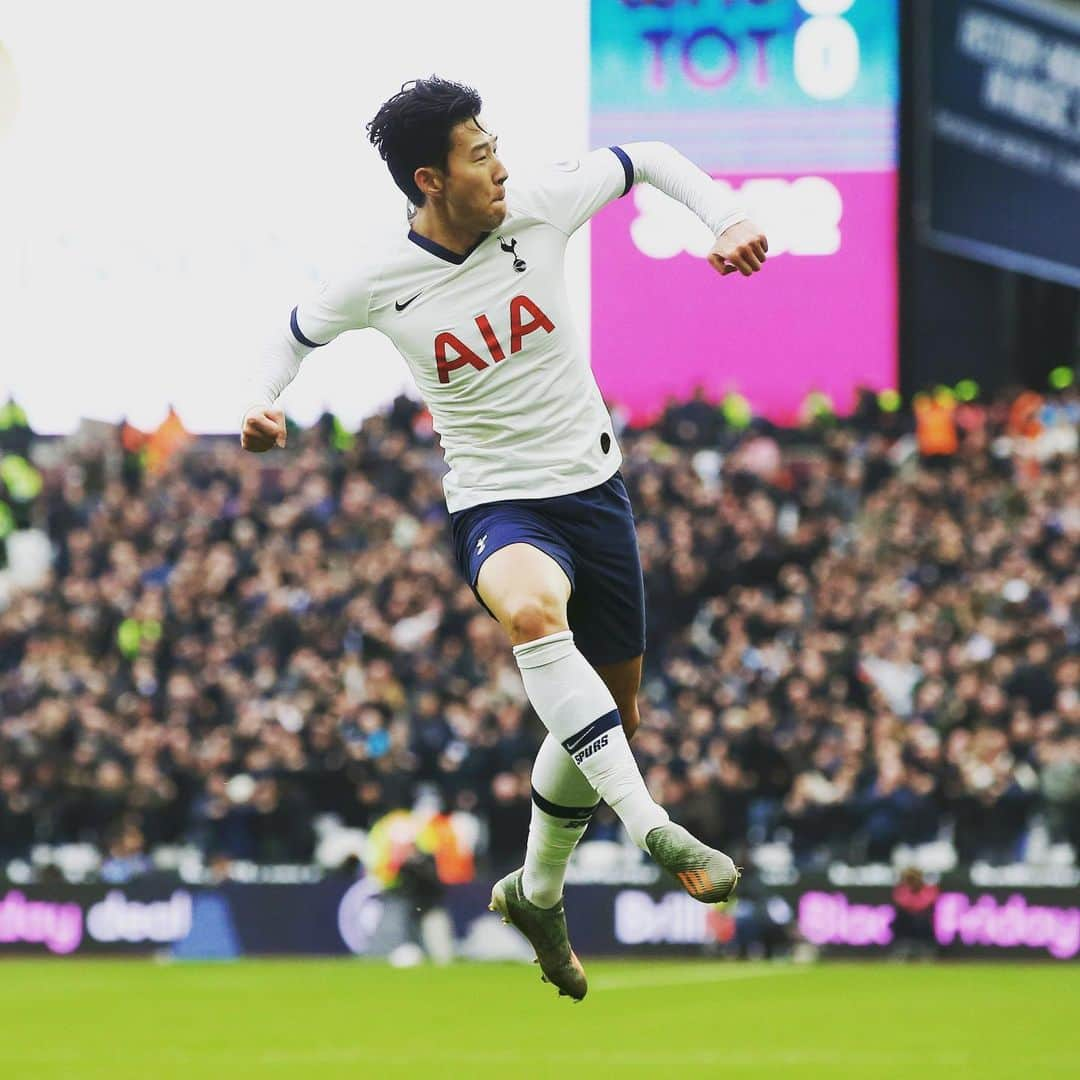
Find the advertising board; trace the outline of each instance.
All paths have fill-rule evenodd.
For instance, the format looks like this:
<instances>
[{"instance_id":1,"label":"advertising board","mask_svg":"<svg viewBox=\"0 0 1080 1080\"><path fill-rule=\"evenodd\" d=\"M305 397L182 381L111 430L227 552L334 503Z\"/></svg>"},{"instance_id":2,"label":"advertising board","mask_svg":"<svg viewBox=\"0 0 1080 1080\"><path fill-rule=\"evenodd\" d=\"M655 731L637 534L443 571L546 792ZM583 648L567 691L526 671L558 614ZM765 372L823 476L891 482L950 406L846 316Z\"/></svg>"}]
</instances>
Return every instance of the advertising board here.
<instances>
[{"instance_id":1,"label":"advertising board","mask_svg":"<svg viewBox=\"0 0 1080 1080\"><path fill-rule=\"evenodd\" d=\"M741 203L770 239L766 271L749 280L717 277L702 260L714 239L689 210L644 184L597 215L592 224L592 361L605 394L643 420L655 416L669 396L684 398L700 385L714 398L732 390L747 396L756 413L790 422L811 390L828 394L841 412L852 408L857 386L882 389L897 385L896 246L898 39L896 0L664 0L593 0L591 32L591 142L596 146L653 140L670 143L715 178L720 187Z\"/></svg>"},{"instance_id":2,"label":"advertising board","mask_svg":"<svg viewBox=\"0 0 1080 1080\"><path fill-rule=\"evenodd\" d=\"M411 907L368 877L355 881L343 877L296 885L227 883L213 888L191 887L165 879L120 886L88 885L0 886L0 954L64 958L99 955L168 955L178 959L227 958L248 955L384 955L408 933ZM890 886L838 885L823 878L774 887L753 883L739 902L723 907L704 906L671 886L567 885L568 924L576 947L583 955L728 955L766 938L781 951L799 943L815 946L826 956L885 956L899 948L913 933ZM951 878L937 886L923 913L923 942L931 953L947 958L989 958L1069 962L1080 958L1080 895L1075 887L976 885ZM499 919L488 910L490 885L481 881L446 889L445 904L459 946Z\"/></svg>"}]
</instances>

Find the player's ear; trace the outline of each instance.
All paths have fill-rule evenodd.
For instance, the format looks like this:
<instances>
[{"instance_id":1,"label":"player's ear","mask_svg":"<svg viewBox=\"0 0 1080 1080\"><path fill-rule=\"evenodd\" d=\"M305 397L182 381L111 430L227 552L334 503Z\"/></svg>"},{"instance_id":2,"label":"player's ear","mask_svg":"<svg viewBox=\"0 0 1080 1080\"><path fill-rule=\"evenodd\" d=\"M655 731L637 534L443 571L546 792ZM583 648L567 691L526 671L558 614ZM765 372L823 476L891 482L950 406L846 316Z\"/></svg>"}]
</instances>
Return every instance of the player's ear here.
<instances>
[{"instance_id":1,"label":"player's ear","mask_svg":"<svg viewBox=\"0 0 1080 1080\"><path fill-rule=\"evenodd\" d=\"M441 170L426 165L415 170L414 181L419 189L426 197L438 196L443 192L444 178Z\"/></svg>"}]
</instances>

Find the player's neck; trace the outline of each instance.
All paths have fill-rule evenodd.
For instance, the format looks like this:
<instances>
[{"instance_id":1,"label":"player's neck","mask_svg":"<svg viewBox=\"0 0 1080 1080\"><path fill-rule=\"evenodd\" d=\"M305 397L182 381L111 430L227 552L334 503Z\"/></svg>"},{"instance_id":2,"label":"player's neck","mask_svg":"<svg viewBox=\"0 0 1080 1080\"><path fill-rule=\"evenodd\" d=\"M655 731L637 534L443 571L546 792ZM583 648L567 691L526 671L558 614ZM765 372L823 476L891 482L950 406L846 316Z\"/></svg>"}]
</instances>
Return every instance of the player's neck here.
<instances>
[{"instance_id":1,"label":"player's neck","mask_svg":"<svg viewBox=\"0 0 1080 1080\"><path fill-rule=\"evenodd\" d=\"M411 223L412 231L450 251L462 255L471 251L485 233L472 227L466 226L454 221L441 209L429 203L423 207L419 208Z\"/></svg>"}]
</instances>

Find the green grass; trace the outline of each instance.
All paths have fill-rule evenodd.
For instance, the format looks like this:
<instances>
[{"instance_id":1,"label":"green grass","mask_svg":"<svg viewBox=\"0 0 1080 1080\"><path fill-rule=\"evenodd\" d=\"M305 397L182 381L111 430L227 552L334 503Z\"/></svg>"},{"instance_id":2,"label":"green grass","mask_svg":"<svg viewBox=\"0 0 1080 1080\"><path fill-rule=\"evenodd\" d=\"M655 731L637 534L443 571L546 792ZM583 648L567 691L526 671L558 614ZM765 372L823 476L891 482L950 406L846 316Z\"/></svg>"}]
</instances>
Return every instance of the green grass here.
<instances>
[{"instance_id":1,"label":"green grass","mask_svg":"<svg viewBox=\"0 0 1080 1080\"><path fill-rule=\"evenodd\" d=\"M578 1006L557 998L530 967L503 965L395 970L372 962L252 962L160 965L143 961L5 961L0 964L0 1076L6 1080L109 1077L150 1080L258 1077L335 1078L479 1078L734 1077L860 1077L1022 1077L1080 1076L1077 970L1074 966L836 964L801 966L706 962L591 962L591 996Z\"/></svg>"}]
</instances>

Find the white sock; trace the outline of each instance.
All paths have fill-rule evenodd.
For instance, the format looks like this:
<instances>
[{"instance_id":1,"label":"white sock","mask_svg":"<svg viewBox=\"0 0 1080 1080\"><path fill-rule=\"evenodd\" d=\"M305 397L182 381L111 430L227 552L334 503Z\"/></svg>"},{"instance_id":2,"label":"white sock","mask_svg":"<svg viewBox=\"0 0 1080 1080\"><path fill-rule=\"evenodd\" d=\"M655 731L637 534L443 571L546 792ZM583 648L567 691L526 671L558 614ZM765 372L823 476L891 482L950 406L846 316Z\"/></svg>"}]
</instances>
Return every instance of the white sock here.
<instances>
[{"instance_id":1,"label":"white sock","mask_svg":"<svg viewBox=\"0 0 1080 1080\"><path fill-rule=\"evenodd\" d=\"M592 786L619 817L634 843L644 850L647 832L670 821L666 812L652 800L629 747L615 703L602 679L574 646L572 632L568 630L513 647L527 695L545 727L559 741Z\"/></svg>"},{"instance_id":2,"label":"white sock","mask_svg":"<svg viewBox=\"0 0 1080 1080\"><path fill-rule=\"evenodd\" d=\"M586 829L600 797L556 739L549 733L542 744L532 769L532 809L522 882L523 893L530 902L544 908L552 907L561 899L568 863L572 852Z\"/></svg>"}]
</instances>

